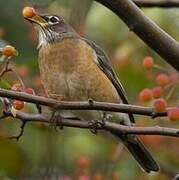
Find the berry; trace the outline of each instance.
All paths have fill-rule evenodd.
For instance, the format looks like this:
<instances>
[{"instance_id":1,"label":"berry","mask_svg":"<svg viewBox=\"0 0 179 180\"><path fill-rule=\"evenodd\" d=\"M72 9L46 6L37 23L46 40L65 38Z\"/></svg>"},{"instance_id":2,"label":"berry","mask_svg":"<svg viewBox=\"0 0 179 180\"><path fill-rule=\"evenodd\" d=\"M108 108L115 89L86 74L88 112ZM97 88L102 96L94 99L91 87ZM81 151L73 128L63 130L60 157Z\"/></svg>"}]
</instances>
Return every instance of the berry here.
<instances>
[{"instance_id":1,"label":"berry","mask_svg":"<svg viewBox=\"0 0 179 180\"><path fill-rule=\"evenodd\" d=\"M28 66L21 66L18 68L18 72L21 77L24 77L28 75L29 71L27 67Z\"/></svg>"},{"instance_id":2,"label":"berry","mask_svg":"<svg viewBox=\"0 0 179 180\"><path fill-rule=\"evenodd\" d=\"M19 92L23 90L23 88L22 84L18 83L14 84L11 88L11 90L15 91L19 91Z\"/></svg>"},{"instance_id":3,"label":"berry","mask_svg":"<svg viewBox=\"0 0 179 180\"><path fill-rule=\"evenodd\" d=\"M70 180L72 179L68 176L66 175L62 177L62 180Z\"/></svg>"},{"instance_id":4,"label":"berry","mask_svg":"<svg viewBox=\"0 0 179 180\"><path fill-rule=\"evenodd\" d=\"M169 119L173 121L179 120L179 108L173 108L169 110L168 110L167 114Z\"/></svg>"},{"instance_id":5,"label":"berry","mask_svg":"<svg viewBox=\"0 0 179 180\"><path fill-rule=\"evenodd\" d=\"M156 78L156 81L159 86L164 86L168 84L169 83L169 79L168 75L167 75L163 73L159 74L158 74Z\"/></svg>"},{"instance_id":6,"label":"berry","mask_svg":"<svg viewBox=\"0 0 179 180\"><path fill-rule=\"evenodd\" d=\"M90 180L90 177L86 175L83 175L79 176L77 180Z\"/></svg>"},{"instance_id":7,"label":"berry","mask_svg":"<svg viewBox=\"0 0 179 180\"><path fill-rule=\"evenodd\" d=\"M166 109L167 104L165 100L161 98L162 99L159 99L155 100L153 106L155 111L158 112L164 112Z\"/></svg>"},{"instance_id":8,"label":"berry","mask_svg":"<svg viewBox=\"0 0 179 180\"><path fill-rule=\"evenodd\" d=\"M153 58L150 56L146 56L143 60L143 62L142 63L144 68L147 69L151 69L153 67L154 63Z\"/></svg>"},{"instance_id":9,"label":"berry","mask_svg":"<svg viewBox=\"0 0 179 180\"><path fill-rule=\"evenodd\" d=\"M174 84L178 83L179 81L179 77L178 73L174 73L170 75L169 78L170 82Z\"/></svg>"},{"instance_id":10,"label":"berry","mask_svg":"<svg viewBox=\"0 0 179 180\"><path fill-rule=\"evenodd\" d=\"M23 101L18 100L14 100L12 104L12 106L17 110L19 110L23 109L23 108L25 104Z\"/></svg>"},{"instance_id":11,"label":"berry","mask_svg":"<svg viewBox=\"0 0 179 180\"><path fill-rule=\"evenodd\" d=\"M93 178L93 180L102 180L103 178L101 174L95 174Z\"/></svg>"},{"instance_id":12,"label":"berry","mask_svg":"<svg viewBox=\"0 0 179 180\"><path fill-rule=\"evenodd\" d=\"M152 98L152 91L150 89L146 88L147 89L143 89L139 94L139 99L141 102L145 102L151 100Z\"/></svg>"},{"instance_id":13,"label":"berry","mask_svg":"<svg viewBox=\"0 0 179 180\"><path fill-rule=\"evenodd\" d=\"M2 53L3 55L8 57L11 56L16 55L16 51L17 52L15 48L12 46L8 45L6 46L2 49Z\"/></svg>"},{"instance_id":14,"label":"berry","mask_svg":"<svg viewBox=\"0 0 179 180\"><path fill-rule=\"evenodd\" d=\"M33 89L31 88L26 88L24 92L28 94L34 95L35 93Z\"/></svg>"},{"instance_id":15,"label":"berry","mask_svg":"<svg viewBox=\"0 0 179 180\"><path fill-rule=\"evenodd\" d=\"M119 173L117 172L113 172L112 175L111 180L119 180Z\"/></svg>"},{"instance_id":16,"label":"berry","mask_svg":"<svg viewBox=\"0 0 179 180\"><path fill-rule=\"evenodd\" d=\"M162 88L160 86L156 86L158 87L154 87L152 90L153 96L155 98L160 98L162 95Z\"/></svg>"},{"instance_id":17,"label":"berry","mask_svg":"<svg viewBox=\"0 0 179 180\"><path fill-rule=\"evenodd\" d=\"M90 162L88 158L86 157L80 157L78 161L78 164L80 168L85 168L89 166Z\"/></svg>"},{"instance_id":18,"label":"berry","mask_svg":"<svg viewBox=\"0 0 179 180\"><path fill-rule=\"evenodd\" d=\"M32 18L36 13L34 9L35 8L29 7L24 7L23 11L22 12L23 16L28 18Z\"/></svg>"}]
</instances>

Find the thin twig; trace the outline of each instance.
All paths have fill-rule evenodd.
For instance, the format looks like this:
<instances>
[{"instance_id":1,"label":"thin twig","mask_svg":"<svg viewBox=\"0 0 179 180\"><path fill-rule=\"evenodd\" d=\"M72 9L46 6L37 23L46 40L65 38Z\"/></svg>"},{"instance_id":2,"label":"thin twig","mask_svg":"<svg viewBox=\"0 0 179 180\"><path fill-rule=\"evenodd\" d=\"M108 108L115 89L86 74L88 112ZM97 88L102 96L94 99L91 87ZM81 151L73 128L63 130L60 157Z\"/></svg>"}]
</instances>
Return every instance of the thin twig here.
<instances>
[{"instance_id":1,"label":"thin twig","mask_svg":"<svg viewBox=\"0 0 179 180\"><path fill-rule=\"evenodd\" d=\"M21 118L22 122L21 120L22 124L20 127L21 130L20 131L18 135L8 137L8 139L17 139L15 140L19 141L19 139L23 136L25 128L25 126L27 122L28 121L23 121Z\"/></svg>"},{"instance_id":2,"label":"thin twig","mask_svg":"<svg viewBox=\"0 0 179 180\"><path fill-rule=\"evenodd\" d=\"M17 72L13 67L9 67L10 65L10 59L9 58L6 60L5 61L4 67L0 73L0 78L2 78L5 74L6 73L10 72L14 73L14 74L22 86L24 90L25 86L22 80L22 79Z\"/></svg>"}]
</instances>

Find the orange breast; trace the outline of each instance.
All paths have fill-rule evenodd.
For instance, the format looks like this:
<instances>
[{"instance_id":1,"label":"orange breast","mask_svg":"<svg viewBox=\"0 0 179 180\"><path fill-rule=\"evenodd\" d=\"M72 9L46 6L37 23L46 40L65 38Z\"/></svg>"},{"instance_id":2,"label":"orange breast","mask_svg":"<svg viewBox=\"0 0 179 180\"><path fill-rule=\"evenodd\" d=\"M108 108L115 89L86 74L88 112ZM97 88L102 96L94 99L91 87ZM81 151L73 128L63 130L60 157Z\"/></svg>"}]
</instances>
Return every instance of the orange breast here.
<instances>
[{"instance_id":1,"label":"orange breast","mask_svg":"<svg viewBox=\"0 0 179 180\"><path fill-rule=\"evenodd\" d=\"M83 40L77 39L64 39L64 40L42 47L39 52L39 64L42 81L42 83L46 92L49 97L54 98L58 100L75 101L80 101L87 100L90 98L97 101L110 102L119 102L119 97L115 89L110 81L95 63L93 59L97 58L94 50L87 44Z\"/></svg>"}]
</instances>

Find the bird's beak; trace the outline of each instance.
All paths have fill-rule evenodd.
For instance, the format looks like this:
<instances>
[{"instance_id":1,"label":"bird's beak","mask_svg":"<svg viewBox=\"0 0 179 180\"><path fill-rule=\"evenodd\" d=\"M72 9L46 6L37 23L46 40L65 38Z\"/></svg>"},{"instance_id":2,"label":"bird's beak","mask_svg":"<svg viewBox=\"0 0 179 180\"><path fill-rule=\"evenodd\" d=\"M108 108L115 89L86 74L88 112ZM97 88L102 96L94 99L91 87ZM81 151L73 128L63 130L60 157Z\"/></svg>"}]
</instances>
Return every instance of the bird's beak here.
<instances>
[{"instance_id":1,"label":"bird's beak","mask_svg":"<svg viewBox=\"0 0 179 180\"><path fill-rule=\"evenodd\" d=\"M43 17L43 16L36 14L32 17L23 17L30 22L41 26L42 27L46 26L48 23L47 22Z\"/></svg>"}]
</instances>

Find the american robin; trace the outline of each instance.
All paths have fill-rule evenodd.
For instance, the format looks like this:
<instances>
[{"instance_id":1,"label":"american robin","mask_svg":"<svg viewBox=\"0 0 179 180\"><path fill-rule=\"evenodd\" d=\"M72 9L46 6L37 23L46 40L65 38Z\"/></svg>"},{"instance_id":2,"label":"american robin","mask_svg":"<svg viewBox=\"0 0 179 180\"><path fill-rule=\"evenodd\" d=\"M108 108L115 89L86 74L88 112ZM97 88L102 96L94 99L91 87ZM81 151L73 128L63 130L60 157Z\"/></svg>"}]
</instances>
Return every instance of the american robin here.
<instances>
[{"instance_id":1,"label":"american robin","mask_svg":"<svg viewBox=\"0 0 179 180\"><path fill-rule=\"evenodd\" d=\"M61 101L85 101L91 99L96 101L118 103L121 101L127 105L128 101L122 86L115 74L111 66L107 56L103 50L93 42L82 37L67 23L61 17L54 15L42 15L37 13L32 17L24 17L33 24L38 33L39 41L38 45L39 53L39 59L38 59L42 83L47 95L51 98ZM157 171L159 170L159 166L155 161L152 156L135 135L122 135L116 131L112 131L111 133L119 138L124 144L135 159L146 172ZM128 117L122 118L121 113L111 113L113 119L117 119L123 125L131 126L134 122L134 118L132 114L128 114ZM100 114L95 111L74 111L81 119L98 119Z\"/></svg>"}]
</instances>

